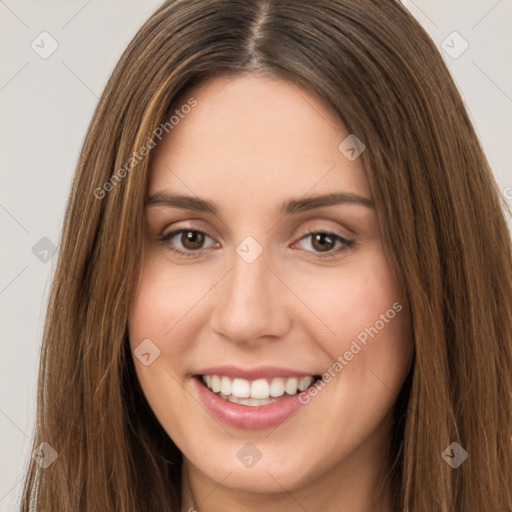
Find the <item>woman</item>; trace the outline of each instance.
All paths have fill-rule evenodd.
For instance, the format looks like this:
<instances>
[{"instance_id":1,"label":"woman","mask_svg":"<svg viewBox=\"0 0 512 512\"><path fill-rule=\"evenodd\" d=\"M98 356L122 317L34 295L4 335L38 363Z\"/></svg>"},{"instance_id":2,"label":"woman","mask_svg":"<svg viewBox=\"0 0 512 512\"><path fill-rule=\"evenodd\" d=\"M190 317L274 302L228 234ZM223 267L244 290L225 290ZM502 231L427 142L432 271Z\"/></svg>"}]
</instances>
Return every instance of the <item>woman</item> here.
<instances>
[{"instance_id":1,"label":"woman","mask_svg":"<svg viewBox=\"0 0 512 512\"><path fill-rule=\"evenodd\" d=\"M35 445L56 450L51 463L30 462L21 510L43 510L202 511L237 510L429 511L512 510L512 265L510 240L496 184L454 83L431 40L403 6L392 0L167 1L146 22L120 59L100 101L87 134L70 197L43 341Z\"/></svg>"}]
</instances>

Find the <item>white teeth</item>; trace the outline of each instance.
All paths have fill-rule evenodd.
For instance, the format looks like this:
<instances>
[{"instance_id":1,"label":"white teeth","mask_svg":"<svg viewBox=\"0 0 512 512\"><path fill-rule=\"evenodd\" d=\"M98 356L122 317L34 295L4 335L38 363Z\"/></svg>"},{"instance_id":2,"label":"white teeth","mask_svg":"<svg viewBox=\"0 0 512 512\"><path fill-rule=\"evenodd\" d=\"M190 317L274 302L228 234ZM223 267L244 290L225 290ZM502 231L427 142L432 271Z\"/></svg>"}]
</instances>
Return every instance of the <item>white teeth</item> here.
<instances>
[{"instance_id":1,"label":"white teeth","mask_svg":"<svg viewBox=\"0 0 512 512\"><path fill-rule=\"evenodd\" d=\"M206 386L215 393L222 395L221 397L231 402L254 406L259 405L265 405L273 402L275 398L281 397L286 393L288 395L294 395L299 391L301 392L308 388L314 381L313 376L287 378L275 377L270 381L266 379L259 379L251 381L241 378L236 378L232 379L226 376L212 375L204 375L202 379Z\"/></svg>"},{"instance_id":2,"label":"white teeth","mask_svg":"<svg viewBox=\"0 0 512 512\"><path fill-rule=\"evenodd\" d=\"M220 392L221 388L220 383L220 377L216 375L212 375L214 376L211 376L211 387L212 391L216 393ZM208 385L207 381L206 384Z\"/></svg>"},{"instance_id":3,"label":"white teeth","mask_svg":"<svg viewBox=\"0 0 512 512\"><path fill-rule=\"evenodd\" d=\"M229 377L223 376L221 377L220 388L220 392L225 395L230 395L232 391L231 380Z\"/></svg>"},{"instance_id":4,"label":"white teeth","mask_svg":"<svg viewBox=\"0 0 512 512\"><path fill-rule=\"evenodd\" d=\"M299 378L298 388L301 392L308 388L313 382L314 380L314 378L309 376L308 377L304 377L300 379Z\"/></svg>"},{"instance_id":5,"label":"white teeth","mask_svg":"<svg viewBox=\"0 0 512 512\"><path fill-rule=\"evenodd\" d=\"M239 399L231 395L225 398L225 399L230 402L249 406L257 406L266 405L271 403L275 401L275 399L267 399L261 400L250 398L246 399L242 398Z\"/></svg>"},{"instance_id":6,"label":"white teeth","mask_svg":"<svg viewBox=\"0 0 512 512\"><path fill-rule=\"evenodd\" d=\"M249 398L251 395L251 387L250 382L244 379L236 378L232 381L231 393L234 397L243 398Z\"/></svg>"},{"instance_id":7,"label":"white teeth","mask_svg":"<svg viewBox=\"0 0 512 512\"><path fill-rule=\"evenodd\" d=\"M270 396L275 397L279 397L283 395L285 390L285 380L282 378L274 378L271 383L270 388Z\"/></svg>"},{"instance_id":8,"label":"white teeth","mask_svg":"<svg viewBox=\"0 0 512 512\"><path fill-rule=\"evenodd\" d=\"M252 382L251 387L251 392L250 394L251 398L260 399L269 399L269 385L266 379L259 379Z\"/></svg>"},{"instance_id":9,"label":"white teeth","mask_svg":"<svg viewBox=\"0 0 512 512\"><path fill-rule=\"evenodd\" d=\"M288 394L292 395L296 393L298 388L298 379L296 378L292 378L288 379L285 385L285 390Z\"/></svg>"}]
</instances>

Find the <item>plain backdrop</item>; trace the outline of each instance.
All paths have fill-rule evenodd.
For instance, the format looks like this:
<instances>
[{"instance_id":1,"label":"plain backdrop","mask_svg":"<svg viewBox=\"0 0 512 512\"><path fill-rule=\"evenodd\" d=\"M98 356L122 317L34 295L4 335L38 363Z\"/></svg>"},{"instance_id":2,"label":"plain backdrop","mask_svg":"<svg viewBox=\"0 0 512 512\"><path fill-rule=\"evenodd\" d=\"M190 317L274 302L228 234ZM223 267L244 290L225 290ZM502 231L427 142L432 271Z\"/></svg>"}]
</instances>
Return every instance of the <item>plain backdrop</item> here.
<instances>
[{"instance_id":1,"label":"plain backdrop","mask_svg":"<svg viewBox=\"0 0 512 512\"><path fill-rule=\"evenodd\" d=\"M1 232L0 287L0 512L11 512L18 508L23 473L31 455L31 440L35 415L38 361L47 296L56 260L52 253L58 246L64 210L80 148L98 98L120 55L137 30L159 3L151 0L68 0L54 1L0 0L0 228ZM404 0L404 4L426 29L440 50L458 85L502 191L512 206L512 30L512 0Z\"/></svg>"}]
</instances>

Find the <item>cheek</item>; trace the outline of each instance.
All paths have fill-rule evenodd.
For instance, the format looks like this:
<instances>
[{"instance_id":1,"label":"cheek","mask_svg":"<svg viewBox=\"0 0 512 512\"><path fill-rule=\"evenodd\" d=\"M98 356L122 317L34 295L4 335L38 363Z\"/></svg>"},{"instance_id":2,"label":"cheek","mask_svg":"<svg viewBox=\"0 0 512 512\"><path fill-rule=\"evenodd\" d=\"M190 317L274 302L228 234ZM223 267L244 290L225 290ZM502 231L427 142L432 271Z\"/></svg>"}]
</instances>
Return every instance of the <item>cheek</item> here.
<instances>
[{"instance_id":1,"label":"cheek","mask_svg":"<svg viewBox=\"0 0 512 512\"><path fill-rule=\"evenodd\" d=\"M311 310L320 312L321 320L330 328L318 333L319 321L301 323L303 329L308 329L310 339L315 339L331 362L326 367L322 380L326 383L316 396L310 397L312 407L325 410L331 420L316 425L318 437L333 438L333 425L342 426L337 448L333 452L332 457L342 458L353 447L363 442L389 413L403 384L412 353L412 342L408 309L401 291L393 278L383 253L375 251L364 261L350 267L341 267L335 276L330 273L315 281L315 287L303 287ZM326 460L333 462L330 455L326 455Z\"/></svg>"},{"instance_id":2,"label":"cheek","mask_svg":"<svg viewBox=\"0 0 512 512\"><path fill-rule=\"evenodd\" d=\"M152 406L156 406L166 395L162 393L162 389L168 389L170 395L173 386L180 386L174 377L173 366L184 367L182 356L191 340L184 336L175 336L181 325L180 320L184 318L191 307L188 303L194 294L193 290L183 296L183 286L178 275L168 276L168 267L154 259L147 259L144 263L137 289L131 305L128 321L129 340L137 376L146 397ZM149 363L138 356L142 352L151 354ZM142 351L138 348L144 345L146 349Z\"/></svg>"},{"instance_id":3,"label":"cheek","mask_svg":"<svg viewBox=\"0 0 512 512\"><path fill-rule=\"evenodd\" d=\"M381 247L375 247L374 251L369 251L353 265L342 265L335 271L331 268L323 274L318 273L312 287L310 278L305 278L301 285L301 291L310 309L319 314L322 324L311 315L312 321L303 321L302 328L309 331L309 339L315 339L331 362L326 369L325 377L332 383L338 397L339 410L350 410L354 415L359 414L363 417L384 414L386 408L390 407L405 378L412 353L412 344L408 309L401 291L392 275Z\"/></svg>"},{"instance_id":4,"label":"cheek","mask_svg":"<svg viewBox=\"0 0 512 512\"><path fill-rule=\"evenodd\" d=\"M314 277L297 273L296 280L298 293L308 307L315 315L304 316L312 321L303 320L303 328L310 330L311 339L321 340L324 350L335 360L339 354L349 350L352 340L359 340L362 346L371 339L389 339L390 343L381 343L382 350L391 348L392 342L401 343L408 338L407 313L403 295L396 283L382 251L380 245L365 253L364 258L354 259L355 263L342 264L337 268L322 269L322 272L316 272ZM317 331L320 327L322 334Z\"/></svg>"},{"instance_id":5,"label":"cheek","mask_svg":"<svg viewBox=\"0 0 512 512\"><path fill-rule=\"evenodd\" d=\"M163 354L172 350L172 355L179 354L186 346L190 347L192 340L175 334L185 325L189 325L189 317L200 299L205 293L205 287L204 280L192 278L190 272L179 272L163 258L154 258L148 257L144 264L137 291L133 301L129 316L129 324L130 340L133 349L137 343L146 338L153 339Z\"/></svg>"},{"instance_id":6,"label":"cheek","mask_svg":"<svg viewBox=\"0 0 512 512\"><path fill-rule=\"evenodd\" d=\"M144 394L157 419L171 438L178 440L184 438L191 419L197 416L198 411L191 411L187 414L182 414L191 405L187 400L188 395L183 392L183 376L188 368L186 356L194 336L192 332L183 333L182 328L193 305L194 291L193 287L184 288L185 284L178 273L169 276L166 266L154 261L144 265L139 284L130 309L128 324L129 340L137 378ZM158 355L148 366L137 356L138 348L144 340L151 340L148 352L156 351ZM183 289L187 289L188 293L184 296Z\"/></svg>"}]
</instances>

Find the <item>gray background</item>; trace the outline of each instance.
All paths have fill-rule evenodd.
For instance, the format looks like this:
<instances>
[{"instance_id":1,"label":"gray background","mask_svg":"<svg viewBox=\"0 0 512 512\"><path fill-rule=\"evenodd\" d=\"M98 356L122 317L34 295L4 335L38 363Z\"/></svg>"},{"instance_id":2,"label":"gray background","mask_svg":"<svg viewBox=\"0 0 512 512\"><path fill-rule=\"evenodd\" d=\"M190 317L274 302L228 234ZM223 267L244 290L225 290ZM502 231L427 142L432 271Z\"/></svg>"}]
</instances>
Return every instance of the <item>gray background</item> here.
<instances>
[{"instance_id":1,"label":"gray background","mask_svg":"<svg viewBox=\"0 0 512 512\"><path fill-rule=\"evenodd\" d=\"M0 512L16 510L21 490L21 482L30 452L34 419L38 361L47 296L56 261L52 256L52 248L58 245L66 200L83 138L98 98L118 58L139 27L160 2L135 0L44 1L0 0L0 170L0 225L2 245L0 262ZM405 4L436 42L458 85L502 191L512 206L511 136L512 132L512 0L445 1L441 0L403 0ZM46 59L39 54L50 51L53 39L59 47ZM51 36L40 36L45 30ZM462 54L466 40L469 46Z\"/></svg>"}]
</instances>

